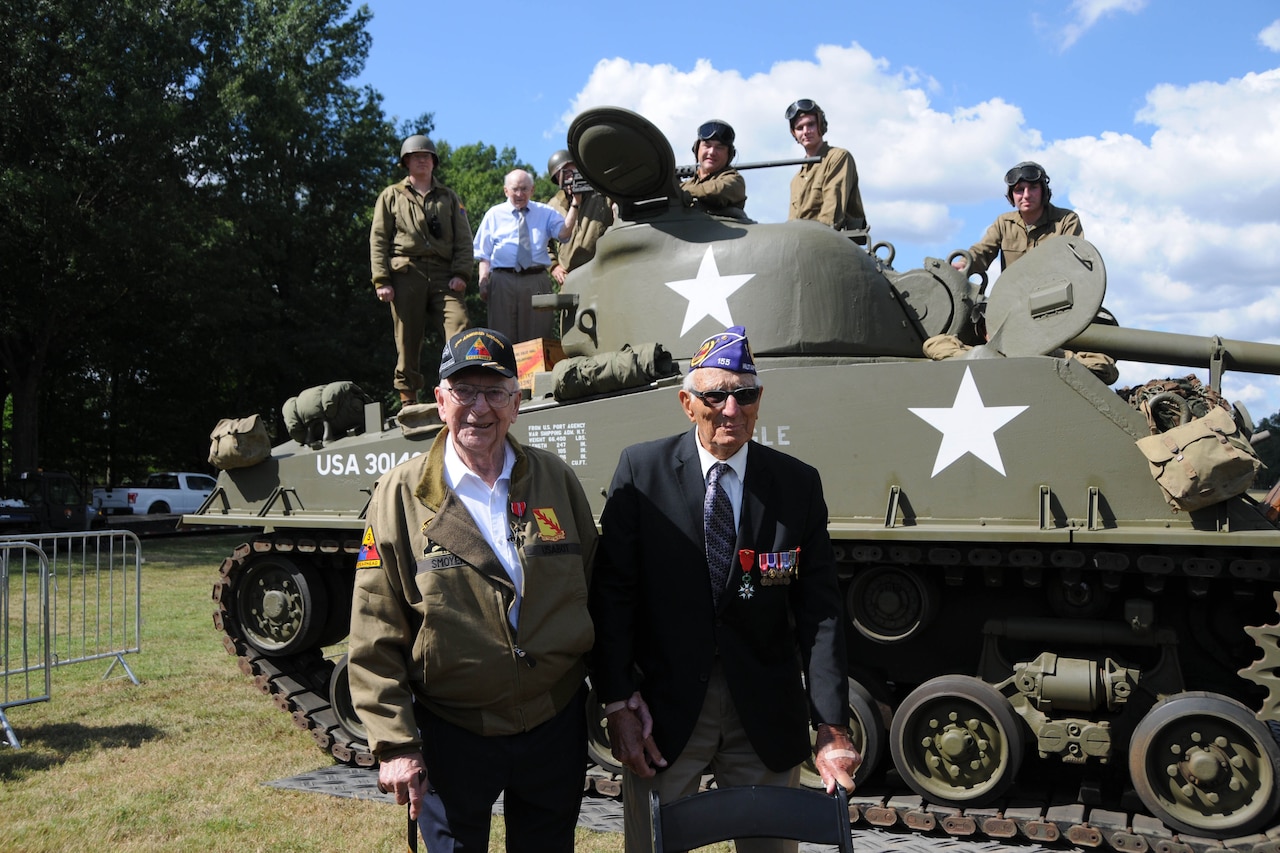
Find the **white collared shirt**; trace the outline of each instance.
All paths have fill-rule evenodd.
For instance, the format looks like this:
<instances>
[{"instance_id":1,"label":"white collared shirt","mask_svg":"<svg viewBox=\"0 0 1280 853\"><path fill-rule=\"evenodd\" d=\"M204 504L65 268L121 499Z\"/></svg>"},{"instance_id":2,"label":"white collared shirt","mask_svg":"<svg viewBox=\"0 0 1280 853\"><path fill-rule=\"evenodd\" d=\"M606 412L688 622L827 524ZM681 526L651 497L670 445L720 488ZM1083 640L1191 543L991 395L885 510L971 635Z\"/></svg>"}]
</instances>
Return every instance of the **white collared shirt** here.
<instances>
[{"instance_id":1,"label":"white collared shirt","mask_svg":"<svg viewBox=\"0 0 1280 853\"><path fill-rule=\"evenodd\" d=\"M729 465L732 474L722 475L720 481L731 503L734 516L735 530L739 525L741 511L746 462L749 442L745 443L733 456L725 460L717 459L700 444L695 433L695 442L698 450L700 463L705 484L710 470L713 465L722 461Z\"/></svg>"},{"instance_id":2,"label":"white collared shirt","mask_svg":"<svg viewBox=\"0 0 1280 853\"><path fill-rule=\"evenodd\" d=\"M444 456L444 474L446 484L453 489L468 511L488 544L514 584L516 596L507 618L517 628L524 581L523 570L514 540L509 502L510 481L516 453L508 443L504 448L504 459L502 472L491 489L484 480L469 469L458 454L451 439L446 441Z\"/></svg>"}]
</instances>

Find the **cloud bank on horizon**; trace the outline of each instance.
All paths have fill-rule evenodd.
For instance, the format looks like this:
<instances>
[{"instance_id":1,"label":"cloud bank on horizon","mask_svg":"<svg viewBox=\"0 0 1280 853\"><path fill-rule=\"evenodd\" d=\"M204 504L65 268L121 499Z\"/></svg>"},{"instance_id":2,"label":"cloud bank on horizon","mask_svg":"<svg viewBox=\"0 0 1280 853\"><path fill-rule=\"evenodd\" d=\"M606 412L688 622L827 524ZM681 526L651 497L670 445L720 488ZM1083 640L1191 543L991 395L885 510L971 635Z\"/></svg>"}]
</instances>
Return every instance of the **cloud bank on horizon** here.
<instances>
[{"instance_id":1,"label":"cloud bank on horizon","mask_svg":"<svg viewBox=\"0 0 1280 853\"><path fill-rule=\"evenodd\" d=\"M737 131L740 162L800 157L781 112L795 97L812 97L827 111L831 126L827 140L854 153L873 239L894 242L900 270L973 243L1005 205L1002 176L1012 164L1028 158L1042 163L1051 177L1055 203L1075 209L1108 265L1107 306L1125 326L1280 344L1280 109L1280 67L1222 80L1153 86L1132 119L1151 133L1147 139L1117 130L1056 139L1029 125L1020 106L997 98L943 110L932 105L946 84L910 68L896 68L855 41L845 45L820 44L811 59L782 61L751 75L700 60L688 69L616 58L600 60L562 118L562 130L585 108L606 105L625 107L646 116L667 136L680 163L690 162L693 129L712 116L730 121ZM760 222L785 219L791 168L748 172L748 213ZM1057 41L1065 51L1106 16L1141 12L1147 0L1074 0ZM1228 372L1223 388L1229 399L1247 404L1256 418L1280 411L1280 378ZM1119 386L1190 370L1125 363ZM1280 54L1279 19L1255 35L1258 44Z\"/></svg>"}]
</instances>

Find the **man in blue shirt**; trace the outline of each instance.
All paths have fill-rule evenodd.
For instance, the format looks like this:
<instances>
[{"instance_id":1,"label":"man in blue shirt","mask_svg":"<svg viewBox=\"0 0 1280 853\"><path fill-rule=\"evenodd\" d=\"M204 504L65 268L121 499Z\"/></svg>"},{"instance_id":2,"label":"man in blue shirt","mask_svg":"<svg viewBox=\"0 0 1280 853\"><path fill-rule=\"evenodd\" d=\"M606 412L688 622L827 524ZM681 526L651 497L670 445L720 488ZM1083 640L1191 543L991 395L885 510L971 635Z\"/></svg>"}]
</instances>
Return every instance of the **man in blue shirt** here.
<instances>
[{"instance_id":1,"label":"man in blue shirt","mask_svg":"<svg viewBox=\"0 0 1280 853\"><path fill-rule=\"evenodd\" d=\"M581 197L575 196L566 217L547 204L530 200L534 182L528 171L517 169L507 175L504 182L504 193L508 201L488 209L477 231L474 241L474 255L479 264L479 293L489 306L488 326L515 343L552 335L555 316L551 311L534 312L531 302L533 294L551 293L551 281L548 274L551 259L547 247L548 239L569 240L576 224Z\"/></svg>"}]
</instances>

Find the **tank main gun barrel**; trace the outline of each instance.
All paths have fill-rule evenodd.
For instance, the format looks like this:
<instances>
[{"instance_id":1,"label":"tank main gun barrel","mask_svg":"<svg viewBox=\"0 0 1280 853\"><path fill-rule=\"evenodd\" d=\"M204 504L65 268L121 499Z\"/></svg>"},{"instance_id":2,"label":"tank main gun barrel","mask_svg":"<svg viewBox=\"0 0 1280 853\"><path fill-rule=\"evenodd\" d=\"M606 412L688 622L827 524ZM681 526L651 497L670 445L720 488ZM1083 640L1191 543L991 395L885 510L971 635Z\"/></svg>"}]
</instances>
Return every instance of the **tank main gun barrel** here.
<instances>
[{"instance_id":1,"label":"tank main gun barrel","mask_svg":"<svg viewBox=\"0 0 1280 853\"><path fill-rule=\"evenodd\" d=\"M1226 339L1215 336L1199 336L1157 331L1132 329L1094 323L1064 346L1071 349L1101 352L1118 359L1205 368L1214 371L1214 379L1225 369L1280 376L1280 345Z\"/></svg>"},{"instance_id":2,"label":"tank main gun barrel","mask_svg":"<svg viewBox=\"0 0 1280 853\"><path fill-rule=\"evenodd\" d=\"M817 156L803 158L755 162L736 164L730 163L729 167L739 171L744 170L799 165L806 165L820 162L822 158ZM682 180L690 178L696 174L697 166L693 165L676 167L676 178Z\"/></svg>"}]
</instances>

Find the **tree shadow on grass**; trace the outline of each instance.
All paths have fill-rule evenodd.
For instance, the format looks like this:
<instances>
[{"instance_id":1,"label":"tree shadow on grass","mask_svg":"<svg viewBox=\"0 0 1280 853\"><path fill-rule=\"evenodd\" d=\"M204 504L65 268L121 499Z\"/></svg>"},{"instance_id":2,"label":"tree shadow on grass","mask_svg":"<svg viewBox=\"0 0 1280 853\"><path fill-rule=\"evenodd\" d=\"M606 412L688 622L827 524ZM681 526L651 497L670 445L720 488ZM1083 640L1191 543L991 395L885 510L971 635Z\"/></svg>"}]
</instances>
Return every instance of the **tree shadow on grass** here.
<instances>
[{"instance_id":1,"label":"tree shadow on grass","mask_svg":"<svg viewBox=\"0 0 1280 853\"><path fill-rule=\"evenodd\" d=\"M14 726L21 748L15 749L6 745L0 748L0 778L7 781L20 779L33 773L60 766L76 754L114 748L137 748L147 742L165 736L161 728L147 724L94 726L76 722L66 722L26 727Z\"/></svg>"}]
</instances>

